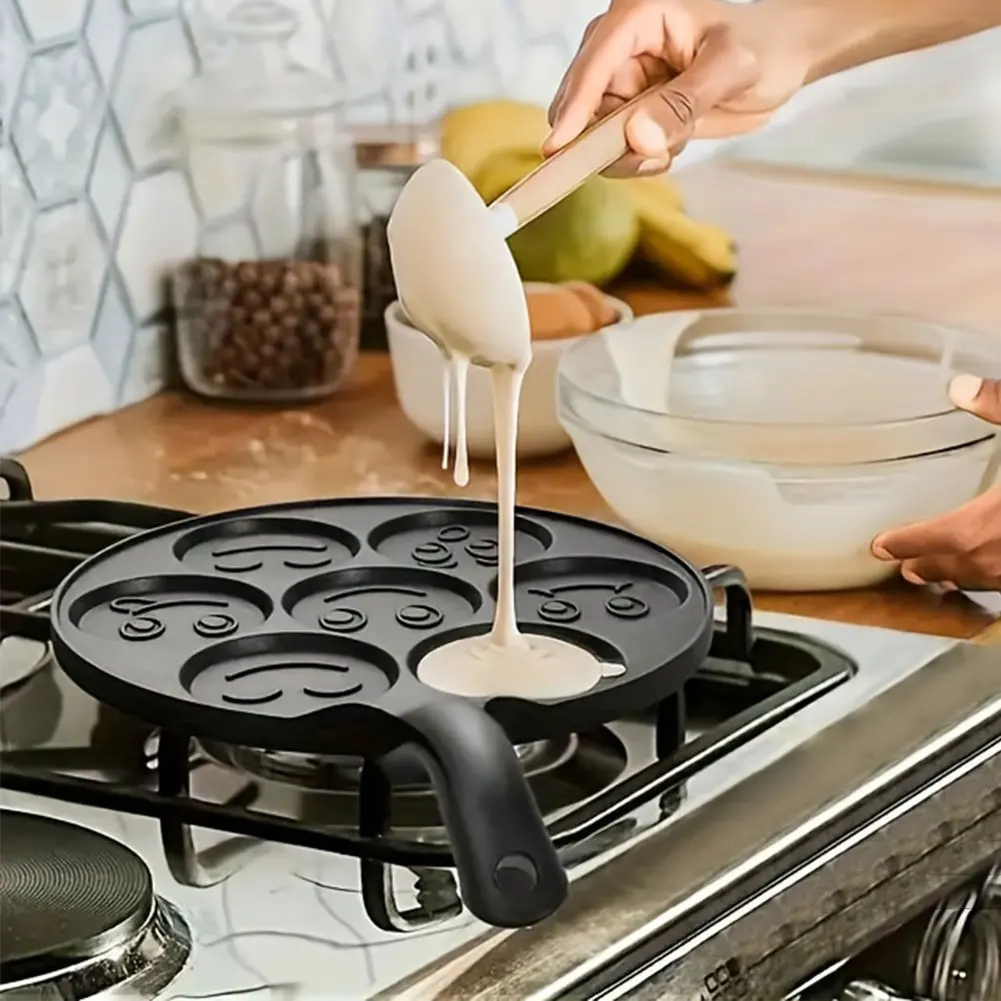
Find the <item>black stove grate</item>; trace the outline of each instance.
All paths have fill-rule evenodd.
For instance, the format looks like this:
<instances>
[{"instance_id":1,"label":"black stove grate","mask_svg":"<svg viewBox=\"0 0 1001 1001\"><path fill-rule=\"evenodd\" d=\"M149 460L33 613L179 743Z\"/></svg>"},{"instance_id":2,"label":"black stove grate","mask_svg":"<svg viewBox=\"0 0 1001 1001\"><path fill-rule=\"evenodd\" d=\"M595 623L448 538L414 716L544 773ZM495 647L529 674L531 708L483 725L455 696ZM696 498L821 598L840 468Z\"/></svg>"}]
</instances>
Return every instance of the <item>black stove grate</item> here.
<instances>
[{"instance_id":1,"label":"black stove grate","mask_svg":"<svg viewBox=\"0 0 1001 1001\"><path fill-rule=\"evenodd\" d=\"M357 834L255 810L255 781L224 803L205 801L190 795L191 772L198 762L197 745L184 733L160 732L153 772L133 772L102 781L54 769L47 750L0 750L0 787L83 805L156 818L173 876L186 885L213 885L228 874L207 865L194 847L193 826L258 841L276 842L356 857L361 861L362 888L369 917L384 930L403 930L454 914L459 906L452 879L442 872L455 864L447 846L403 837L393 831L391 784L377 762L365 762L359 779ZM705 571L712 585L726 594L726 621L716 630L709 662L685 687L685 691L656 707L656 761L604 789L547 825L555 846L569 854L626 819L636 808L662 799L703 770L852 677L853 665L837 651L766 630L752 631L750 598L740 572L721 567ZM129 535L191 517L184 512L119 501L35 501L26 471L19 463L5 459L1 470L11 499L0 502L0 574L4 583L0 609L0 639L10 636L49 642L48 601L64 576L87 557ZM418 874L418 907L404 914L395 909L386 865L406 866ZM725 704L728 718L692 740L685 741L686 721L694 709L706 703ZM71 759L76 749L65 749L63 760ZM782 660L782 672L767 668Z\"/></svg>"},{"instance_id":2,"label":"black stove grate","mask_svg":"<svg viewBox=\"0 0 1001 1001\"><path fill-rule=\"evenodd\" d=\"M29 477L23 466L13 459L3 458L0 462L0 477L7 487L7 499L2 500L2 529L0 535L0 637L15 635L41 642L49 641L48 603L57 585L78 564L112 544L138 532L167 525L191 516L185 512L135 503L105 500L35 500Z\"/></svg>"}]
</instances>

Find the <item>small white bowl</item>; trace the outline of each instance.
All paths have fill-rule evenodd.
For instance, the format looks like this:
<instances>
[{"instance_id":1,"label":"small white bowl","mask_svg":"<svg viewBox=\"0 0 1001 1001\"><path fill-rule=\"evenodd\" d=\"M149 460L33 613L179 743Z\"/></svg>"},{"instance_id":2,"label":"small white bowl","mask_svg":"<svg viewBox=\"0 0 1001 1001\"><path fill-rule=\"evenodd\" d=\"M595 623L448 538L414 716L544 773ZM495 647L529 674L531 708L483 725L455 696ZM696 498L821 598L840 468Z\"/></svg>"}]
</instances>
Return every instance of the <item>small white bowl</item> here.
<instances>
[{"instance_id":1,"label":"small white bowl","mask_svg":"<svg viewBox=\"0 0 1001 1001\"><path fill-rule=\"evenodd\" d=\"M444 361L436 345L408 321L399 301L389 305L384 314L397 397L406 416L428 438L440 444L443 440L443 395ZM525 375L519 412L518 457L528 458L554 454L569 448L571 442L557 415L556 392L556 373L559 360L565 350L581 338L534 341L532 363ZM476 458L492 458L495 453L491 387L488 369L470 366L467 393L467 430L469 455ZM606 296L606 301L617 314L616 324L631 320L634 314L622 300ZM527 292L552 286L542 283L525 283Z\"/></svg>"}]
</instances>

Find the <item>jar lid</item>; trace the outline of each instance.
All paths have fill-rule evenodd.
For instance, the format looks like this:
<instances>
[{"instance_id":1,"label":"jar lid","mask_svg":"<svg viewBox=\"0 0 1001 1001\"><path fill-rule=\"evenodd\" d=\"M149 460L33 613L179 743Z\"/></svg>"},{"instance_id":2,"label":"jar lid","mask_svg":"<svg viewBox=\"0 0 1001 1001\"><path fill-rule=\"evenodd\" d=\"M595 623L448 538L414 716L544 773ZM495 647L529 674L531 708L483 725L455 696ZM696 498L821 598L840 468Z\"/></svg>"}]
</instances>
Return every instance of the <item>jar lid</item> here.
<instances>
[{"instance_id":1,"label":"jar lid","mask_svg":"<svg viewBox=\"0 0 1001 1001\"><path fill-rule=\"evenodd\" d=\"M288 43L299 29L300 21L295 11L277 0L238 0L225 16L210 23L209 30L221 44L222 55L207 72L193 77L177 93L179 111L188 123L212 120L302 118L329 111L340 103L341 94L333 79L297 64L288 51Z\"/></svg>"},{"instance_id":2,"label":"jar lid","mask_svg":"<svg viewBox=\"0 0 1001 1001\"><path fill-rule=\"evenodd\" d=\"M410 125L384 125L360 126L352 129L357 166L362 169L393 168L417 168L438 154L439 146L437 131L430 127L417 127Z\"/></svg>"}]
</instances>

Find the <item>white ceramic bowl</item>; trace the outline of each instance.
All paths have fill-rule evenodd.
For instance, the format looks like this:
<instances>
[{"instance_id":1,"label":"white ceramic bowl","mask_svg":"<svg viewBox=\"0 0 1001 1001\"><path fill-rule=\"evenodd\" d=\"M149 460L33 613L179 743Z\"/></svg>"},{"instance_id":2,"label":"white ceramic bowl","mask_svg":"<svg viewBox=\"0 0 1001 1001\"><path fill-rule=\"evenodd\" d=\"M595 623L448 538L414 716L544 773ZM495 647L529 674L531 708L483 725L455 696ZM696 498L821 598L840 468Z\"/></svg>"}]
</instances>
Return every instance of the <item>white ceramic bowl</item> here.
<instances>
[{"instance_id":1,"label":"white ceramic bowl","mask_svg":"<svg viewBox=\"0 0 1001 1001\"><path fill-rule=\"evenodd\" d=\"M995 428L949 406L946 389L952 371L1001 376L1001 337L949 330L907 319L854 317L781 311L754 313L720 310L686 314L674 361L663 368L679 323L677 313L642 318L572 347L562 359L558 376L559 414L590 477L609 505L632 527L702 565L729 563L739 565L756 588L779 590L831 590L871 585L893 574L894 568L870 555L871 539L886 528L942 514L964 503L989 485L985 480L997 442Z\"/></svg>"},{"instance_id":2,"label":"white ceramic bowl","mask_svg":"<svg viewBox=\"0 0 1001 1001\"><path fill-rule=\"evenodd\" d=\"M385 322L397 397L406 416L426 436L439 444L443 441L443 394L444 360L432 341L410 324L399 302L394 302L385 310ZM518 456L524 458L554 454L569 447L570 441L557 416L556 399L556 372L559 359L568 346L581 338L533 342L533 362L524 376L519 415ZM472 365L469 371L467 393L467 430L469 455L478 458L491 458L494 454L494 432L490 378L486 369ZM632 319L632 312L624 302L607 296L609 305L616 310L619 322ZM526 290L548 287L543 283L526 283Z\"/></svg>"}]
</instances>

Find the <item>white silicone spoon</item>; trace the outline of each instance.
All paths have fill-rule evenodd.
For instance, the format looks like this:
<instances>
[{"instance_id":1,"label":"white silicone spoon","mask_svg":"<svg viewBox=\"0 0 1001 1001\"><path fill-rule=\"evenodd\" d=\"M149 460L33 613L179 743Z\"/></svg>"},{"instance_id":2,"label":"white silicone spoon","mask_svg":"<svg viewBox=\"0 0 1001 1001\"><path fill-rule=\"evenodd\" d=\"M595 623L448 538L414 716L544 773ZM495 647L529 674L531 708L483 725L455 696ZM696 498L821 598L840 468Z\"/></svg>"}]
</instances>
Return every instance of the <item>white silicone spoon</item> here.
<instances>
[{"instance_id":1,"label":"white silicone spoon","mask_svg":"<svg viewBox=\"0 0 1001 1001\"><path fill-rule=\"evenodd\" d=\"M625 123L644 93L602 119L516 184L488 208L465 175L445 160L433 160L416 171L400 194L387 227L394 276L402 304L412 322L434 340L447 354L467 357L475 361L525 367L531 359L530 330L525 296L515 263L506 243L507 237L561 200L591 177L608 167L626 152Z\"/></svg>"}]
</instances>

